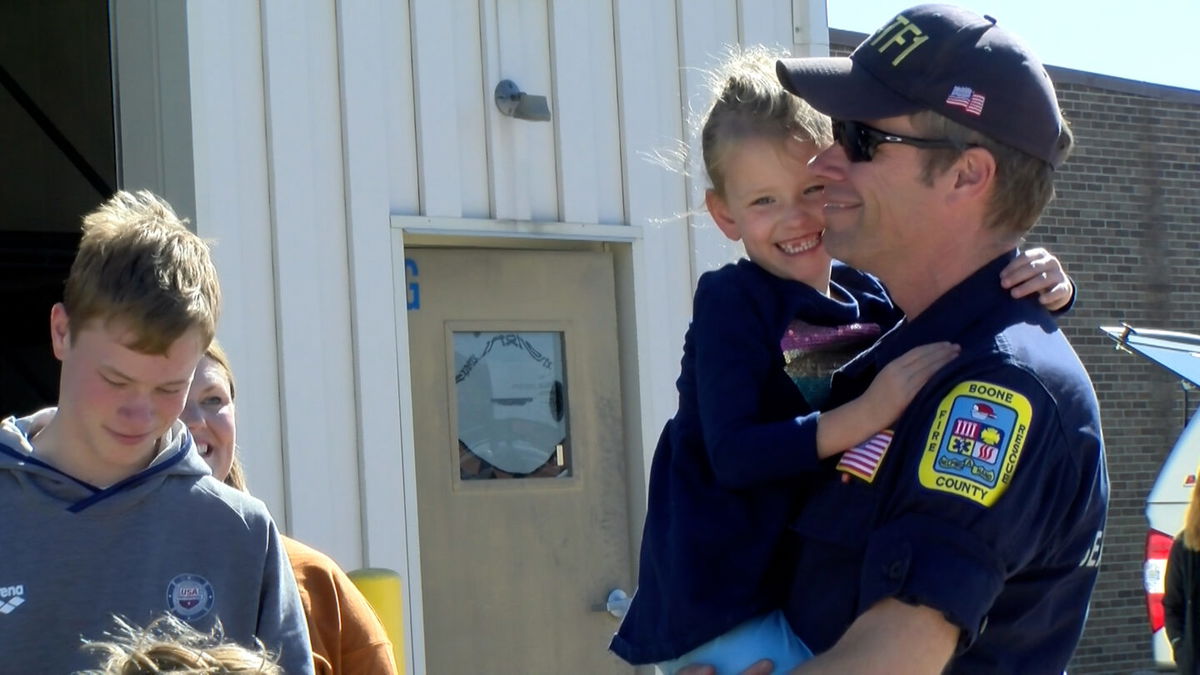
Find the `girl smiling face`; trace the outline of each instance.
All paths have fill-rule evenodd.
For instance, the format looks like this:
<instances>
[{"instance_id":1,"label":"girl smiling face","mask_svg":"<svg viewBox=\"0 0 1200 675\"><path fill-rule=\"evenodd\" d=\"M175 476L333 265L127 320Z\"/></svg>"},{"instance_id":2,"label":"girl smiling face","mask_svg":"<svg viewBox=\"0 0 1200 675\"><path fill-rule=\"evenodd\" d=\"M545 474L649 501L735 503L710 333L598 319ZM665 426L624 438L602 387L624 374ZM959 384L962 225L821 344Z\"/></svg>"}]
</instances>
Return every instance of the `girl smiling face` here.
<instances>
[{"instance_id":1,"label":"girl smiling face","mask_svg":"<svg viewBox=\"0 0 1200 675\"><path fill-rule=\"evenodd\" d=\"M823 182L814 175L807 162L822 150L817 144L789 138L779 139L763 136L752 136L731 142L724 160L724 190L710 190L706 196L706 204L716 224L729 239L742 241L749 258L775 276L802 282L824 293L828 292L831 258L822 245L825 228Z\"/></svg>"},{"instance_id":2,"label":"girl smiling face","mask_svg":"<svg viewBox=\"0 0 1200 675\"><path fill-rule=\"evenodd\" d=\"M206 355L199 362L188 393L186 405L180 417L187 425L193 437L200 455L209 464L215 478L223 482L229 474L233 463L236 436L235 427L236 422L231 379L224 367Z\"/></svg>"}]
</instances>

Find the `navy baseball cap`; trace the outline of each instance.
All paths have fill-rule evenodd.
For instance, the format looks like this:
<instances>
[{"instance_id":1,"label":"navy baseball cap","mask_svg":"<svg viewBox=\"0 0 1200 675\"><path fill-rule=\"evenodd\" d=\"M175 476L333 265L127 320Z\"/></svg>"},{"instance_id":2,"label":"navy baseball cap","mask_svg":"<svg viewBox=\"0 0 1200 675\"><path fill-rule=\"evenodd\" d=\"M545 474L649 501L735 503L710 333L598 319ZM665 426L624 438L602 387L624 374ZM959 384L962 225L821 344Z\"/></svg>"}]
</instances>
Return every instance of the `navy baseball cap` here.
<instances>
[{"instance_id":1,"label":"navy baseball cap","mask_svg":"<svg viewBox=\"0 0 1200 675\"><path fill-rule=\"evenodd\" d=\"M849 57L801 58L780 59L776 74L786 89L803 98L817 110L836 119L866 121L932 110L998 141L1058 167L1066 156L1070 138L1061 117L1054 87L1041 61L1017 36L998 25L995 20L952 5L928 4L906 9L860 44Z\"/></svg>"}]
</instances>

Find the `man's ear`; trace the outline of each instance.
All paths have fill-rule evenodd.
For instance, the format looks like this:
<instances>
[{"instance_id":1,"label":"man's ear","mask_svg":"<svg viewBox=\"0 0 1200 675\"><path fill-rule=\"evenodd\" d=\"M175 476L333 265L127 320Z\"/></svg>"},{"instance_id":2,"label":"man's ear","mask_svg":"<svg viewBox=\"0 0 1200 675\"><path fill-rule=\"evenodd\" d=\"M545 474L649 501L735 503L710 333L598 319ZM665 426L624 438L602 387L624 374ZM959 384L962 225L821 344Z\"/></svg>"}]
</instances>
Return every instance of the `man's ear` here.
<instances>
[{"instance_id":1,"label":"man's ear","mask_svg":"<svg viewBox=\"0 0 1200 675\"><path fill-rule=\"evenodd\" d=\"M57 359L62 360L70 349L71 342L70 327L70 321L64 305L60 302L52 306L50 317L50 328L53 351Z\"/></svg>"},{"instance_id":2,"label":"man's ear","mask_svg":"<svg viewBox=\"0 0 1200 675\"><path fill-rule=\"evenodd\" d=\"M981 195L986 196L990 191L995 180L996 170L996 164L994 156L987 150L981 147L972 147L965 150L955 163L952 169L955 178L954 189L959 197L965 197L976 198Z\"/></svg>"},{"instance_id":3,"label":"man's ear","mask_svg":"<svg viewBox=\"0 0 1200 675\"><path fill-rule=\"evenodd\" d=\"M725 236L732 241L737 241L741 239L740 229L732 217L725 200L712 189L707 189L705 196L705 203L711 217Z\"/></svg>"}]
</instances>

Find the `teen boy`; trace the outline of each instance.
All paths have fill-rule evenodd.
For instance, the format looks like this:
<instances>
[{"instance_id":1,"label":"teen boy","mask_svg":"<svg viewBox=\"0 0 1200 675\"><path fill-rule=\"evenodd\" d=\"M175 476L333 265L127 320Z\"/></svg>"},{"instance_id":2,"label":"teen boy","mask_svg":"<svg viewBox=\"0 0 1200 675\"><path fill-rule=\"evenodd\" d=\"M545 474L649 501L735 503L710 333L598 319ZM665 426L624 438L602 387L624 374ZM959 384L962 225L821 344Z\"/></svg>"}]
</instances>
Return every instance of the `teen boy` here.
<instances>
[{"instance_id":1,"label":"teen boy","mask_svg":"<svg viewBox=\"0 0 1200 675\"><path fill-rule=\"evenodd\" d=\"M273 521L262 503L213 479L183 423L178 421L195 367L213 337L220 307L220 290L207 245L183 225L168 204L148 192L120 192L83 219L83 236L66 284L63 301L51 308L50 325L53 351L62 364L58 407L29 418L0 421L0 587L8 592L0 608L0 641L4 672L69 672L93 666L80 648L82 638L101 639L117 615L142 626L168 612L206 632L219 620L227 638L250 646L258 639L279 656L286 673L313 672L306 626L292 573Z\"/></svg>"}]
</instances>

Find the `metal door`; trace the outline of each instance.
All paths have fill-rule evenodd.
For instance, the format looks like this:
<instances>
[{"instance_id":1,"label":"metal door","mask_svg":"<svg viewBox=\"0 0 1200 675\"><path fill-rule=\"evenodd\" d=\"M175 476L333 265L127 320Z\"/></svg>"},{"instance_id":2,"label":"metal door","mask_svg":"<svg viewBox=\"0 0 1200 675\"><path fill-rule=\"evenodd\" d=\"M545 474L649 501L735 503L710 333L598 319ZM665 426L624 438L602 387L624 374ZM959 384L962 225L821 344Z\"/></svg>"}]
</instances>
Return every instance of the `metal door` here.
<instances>
[{"instance_id":1,"label":"metal door","mask_svg":"<svg viewBox=\"0 0 1200 675\"><path fill-rule=\"evenodd\" d=\"M425 639L428 673L475 673L632 672L605 649L617 622L603 607L613 588L629 589L632 572L625 478L612 258L603 252L408 249L405 262L413 292L409 317Z\"/></svg>"}]
</instances>

